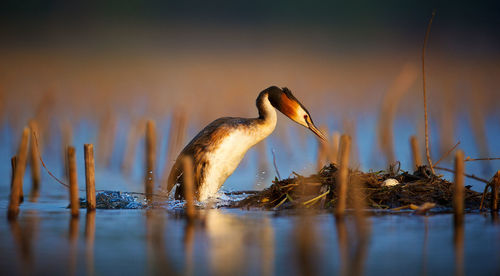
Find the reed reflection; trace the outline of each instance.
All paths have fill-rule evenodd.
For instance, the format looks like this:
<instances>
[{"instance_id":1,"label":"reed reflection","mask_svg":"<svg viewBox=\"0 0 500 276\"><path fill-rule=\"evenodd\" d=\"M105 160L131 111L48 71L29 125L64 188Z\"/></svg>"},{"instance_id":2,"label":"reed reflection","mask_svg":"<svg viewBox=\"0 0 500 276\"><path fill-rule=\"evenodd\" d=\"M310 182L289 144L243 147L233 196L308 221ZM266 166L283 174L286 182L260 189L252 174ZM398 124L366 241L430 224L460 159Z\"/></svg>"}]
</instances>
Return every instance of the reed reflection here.
<instances>
[{"instance_id":1,"label":"reed reflection","mask_svg":"<svg viewBox=\"0 0 500 276\"><path fill-rule=\"evenodd\" d=\"M351 275L364 275L364 267L366 259L368 246L369 242L369 235L366 233L358 236L358 240L355 247L351 265L352 269L352 271Z\"/></svg>"},{"instance_id":2,"label":"reed reflection","mask_svg":"<svg viewBox=\"0 0 500 276\"><path fill-rule=\"evenodd\" d=\"M261 271L260 269L260 274L266 276L275 274L274 262L275 264L275 248L274 229L271 225L269 218L264 218L262 225L265 226L260 228L258 235L260 242L260 251L259 255L261 256L260 265Z\"/></svg>"},{"instance_id":3,"label":"reed reflection","mask_svg":"<svg viewBox=\"0 0 500 276\"><path fill-rule=\"evenodd\" d=\"M69 231L68 235L69 243L69 274L72 275L76 275L77 264L78 254L78 243L79 225L79 221L78 217L71 216L69 226Z\"/></svg>"},{"instance_id":4,"label":"reed reflection","mask_svg":"<svg viewBox=\"0 0 500 276\"><path fill-rule=\"evenodd\" d=\"M314 224L311 220L312 211L311 213L310 210L302 210L299 218L296 223L293 238L295 242L295 251L296 263L298 264L297 271L300 271L299 275L317 275L319 271L318 270L317 262L319 255L317 244L317 237L315 229Z\"/></svg>"},{"instance_id":5,"label":"reed reflection","mask_svg":"<svg viewBox=\"0 0 500 276\"><path fill-rule=\"evenodd\" d=\"M339 248L340 264L339 274L342 275L348 275L349 267L348 268L349 258L349 254L348 241L347 230L344 217L338 217L335 221L336 227L338 244Z\"/></svg>"},{"instance_id":6,"label":"reed reflection","mask_svg":"<svg viewBox=\"0 0 500 276\"><path fill-rule=\"evenodd\" d=\"M461 276L465 275L464 258L464 225L465 224L461 223L457 225L456 224L454 231L454 235L453 240L454 244L455 264L455 275L460 276Z\"/></svg>"},{"instance_id":7,"label":"reed reflection","mask_svg":"<svg viewBox=\"0 0 500 276\"><path fill-rule=\"evenodd\" d=\"M151 209L146 211L146 231L147 253L148 274L153 275L163 275L171 272L170 270L169 257L166 250L166 240L164 235L165 231L165 211L162 209Z\"/></svg>"},{"instance_id":8,"label":"reed reflection","mask_svg":"<svg viewBox=\"0 0 500 276\"><path fill-rule=\"evenodd\" d=\"M34 270L34 255L33 251L34 243L37 240L39 228L39 220L37 212L28 212L24 215L22 220L9 220L9 226L11 234L17 248L18 254L22 265L21 274L32 275Z\"/></svg>"},{"instance_id":9,"label":"reed reflection","mask_svg":"<svg viewBox=\"0 0 500 276\"><path fill-rule=\"evenodd\" d=\"M185 274L188 275L194 275L194 258L193 253L194 249L195 229L194 221L192 220L186 220L186 224L184 233L184 237L185 259Z\"/></svg>"},{"instance_id":10,"label":"reed reflection","mask_svg":"<svg viewBox=\"0 0 500 276\"><path fill-rule=\"evenodd\" d=\"M421 275L427 275L427 255L428 237L428 231L429 233L428 224L428 219L426 215L424 218L424 238L422 252L422 271Z\"/></svg>"},{"instance_id":11,"label":"reed reflection","mask_svg":"<svg viewBox=\"0 0 500 276\"><path fill-rule=\"evenodd\" d=\"M95 219L96 213L95 209L90 211L87 211L86 215L85 228L85 257L86 263L87 275L92 276L90 275L95 275L94 256L95 229Z\"/></svg>"},{"instance_id":12,"label":"reed reflection","mask_svg":"<svg viewBox=\"0 0 500 276\"><path fill-rule=\"evenodd\" d=\"M347 223L348 221L347 217L341 216L337 216L336 221L335 219L339 249L339 253L341 261L339 272L340 275L364 275L364 270L365 262L369 245L370 235L370 231L360 231L360 229L352 229L348 231ZM349 236L349 233L357 233L353 236ZM353 225L356 225L355 221Z\"/></svg>"}]
</instances>

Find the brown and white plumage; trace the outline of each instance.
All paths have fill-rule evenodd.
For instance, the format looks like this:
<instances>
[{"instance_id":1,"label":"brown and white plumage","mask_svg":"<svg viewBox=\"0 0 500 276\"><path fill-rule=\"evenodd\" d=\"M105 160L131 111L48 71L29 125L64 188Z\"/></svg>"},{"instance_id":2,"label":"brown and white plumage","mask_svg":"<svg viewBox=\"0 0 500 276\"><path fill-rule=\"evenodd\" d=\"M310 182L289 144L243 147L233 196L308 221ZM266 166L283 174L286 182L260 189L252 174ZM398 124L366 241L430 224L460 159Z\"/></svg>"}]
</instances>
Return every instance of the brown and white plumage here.
<instances>
[{"instance_id":1,"label":"brown and white plumage","mask_svg":"<svg viewBox=\"0 0 500 276\"><path fill-rule=\"evenodd\" d=\"M169 193L175 184L181 184L176 188L175 198L183 198L182 159L187 156L193 159L193 164L195 189L198 200L203 201L216 194L219 189L225 181L234 171L247 151L253 146L271 134L275 128L277 120L275 108L296 122L310 129L321 138L325 139L324 135L315 127L307 110L291 93L286 87L282 89L272 86L261 92L258 97L256 102L260 117L254 118L225 117L215 120L198 133L180 153L170 172L167 189Z\"/></svg>"}]
</instances>

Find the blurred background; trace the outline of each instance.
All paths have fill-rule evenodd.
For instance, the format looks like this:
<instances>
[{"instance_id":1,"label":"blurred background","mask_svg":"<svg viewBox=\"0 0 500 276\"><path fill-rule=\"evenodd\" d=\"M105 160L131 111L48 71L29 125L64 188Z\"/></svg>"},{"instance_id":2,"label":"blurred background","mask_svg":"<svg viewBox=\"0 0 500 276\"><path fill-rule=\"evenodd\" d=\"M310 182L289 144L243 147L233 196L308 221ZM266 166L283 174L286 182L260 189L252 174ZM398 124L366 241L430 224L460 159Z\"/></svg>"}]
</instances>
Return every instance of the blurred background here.
<instances>
[{"instance_id":1,"label":"blurred background","mask_svg":"<svg viewBox=\"0 0 500 276\"><path fill-rule=\"evenodd\" d=\"M10 159L16 152L22 129L33 118L38 123L42 153L48 167L60 176L64 176L64 147L70 144L76 145L81 184L83 180L83 143L96 143L98 188L142 190L144 170L144 120L155 120L157 128L157 186L161 182L172 161L180 150L204 125L221 116L256 117L255 100L259 92L271 85L287 86L309 110L316 124L331 132L350 133L354 138L353 166L365 170L385 169L391 161L400 160L402 169L411 170L409 136L416 135L424 151L421 53L425 31L433 9L438 11L430 33L426 62L432 157L435 162L459 141L469 157L500 157L500 120L498 83L500 79L500 4L494 1L467 2L463 1L231 1L3 1L0 5L0 175L7 176L10 172ZM317 140L311 133L280 115L277 129L271 137L251 151L225 186L225 190L265 188L274 176L271 151L275 152L278 167L283 177L294 171L305 174L314 172L317 167ZM467 170L489 179L500 163L467 162ZM8 191L9 178L4 176L2 190ZM55 183L43 172L44 182Z\"/></svg>"},{"instance_id":2,"label":"blurred background","mask_svg":"<svg viewBox=\"0 0 500 276\"><path fill-rule=\"evenodd\" d=\"M422 44L433 9L437 11L430 33L426 55L426 69L429 112L431 156L435 163L456 144L471 158L500 157L500 65L500 1L326 1L322 0L234 1L219 0L153 1L75 1L3 0L0 4L0 206L4 223L10 190L11 159L17 152L25 125L38 132L38 147L48 169L67 183L65 152L68 145L75 145L80 196L84 198L84 175L83 143L94 143L97 189L143 192L145 179L154 176L156 188L161 187L177 154L188 141L207 124L221 116L257 117L255 100L259 92L272 85L287 86L308 109L315 123L334 139L344 132L353 136L352 168L379 171L400 160L402 170L413 170L409 138L415 134L424 157L424 114L422 92ZM453 214L423 216L406 213L369 216L363 224L349 215L345 221L334 218L330 212L304 216L284 212L210 208L199 210L203 223L189 224L179 212L179 202L169 200L166 207L131 210L103 210L81 213L80 219L69 218L68 190L41 169L40 196L33 192L38 157L30 152L24 183L25 200L18 220L0 224L0 274L85 275L129 274L172 275L210 274L217 275L332 275L417 275L500 275L498 218L481 213L468 213L464 229L453 231ZM277 129L270 137L250 150L234 174L227 180L222 190L259 190L269 186L276 175L272 156L283 179L296 172L307 176L328 162L324 149L311 132L279 114ZM148 119L156 125L156 158L151 175L145 165L145 126ZM489 180L500 166L500 161L466 162L466 172ZM484 183L468 179L465 184L480 192L484 189ZM438 165L453 169L452 154ZM236 199L241 196L219 196L223 199ZM365 222L371 233L361 231Z\"/></svg>"}]
</instances>

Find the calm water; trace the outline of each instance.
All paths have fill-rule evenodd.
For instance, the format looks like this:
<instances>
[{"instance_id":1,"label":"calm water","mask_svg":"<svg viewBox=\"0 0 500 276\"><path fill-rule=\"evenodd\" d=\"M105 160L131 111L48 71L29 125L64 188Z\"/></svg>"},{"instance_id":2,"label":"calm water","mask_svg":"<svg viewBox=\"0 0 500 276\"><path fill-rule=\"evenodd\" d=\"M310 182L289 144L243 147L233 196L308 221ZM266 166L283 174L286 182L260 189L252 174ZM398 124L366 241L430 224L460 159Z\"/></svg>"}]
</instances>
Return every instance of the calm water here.
<instances>
[{"instance_id":1,"label":"calm water","mask_svg":"<svg viewBox=\"0 0 500 276\"><path fill-rule=\"evenodd\" d=\"M79 220L71 220L65 201L53 199L36 203L24 203L18 222L7 224L6 213L7 200L0 201L0 271L2 275L29 274L52 275L74 273L78 275L139 275L146 274L271 275L298 275L302 272L326 275L338 274L344 271L366 275L445 275L463 272L470 275L498 275L500 271L500 224L495 224L488 215L470 214L466 216L465 231L458 244L454 243L452 216L447 214L424 217L406 214L372 216L367 219L372 228L364 244L355 234L353 221L347 217L346 228L347 237L344 241L339 235L340 229L331 213L324 213L307 216L271 212L224 209L201 210L200 214L206 221L189 227L176 211L163 209L147 210L99 210L92 214L81 213ZM300 246L298 231L306 236L306 246ZM342 244L346 244L346 251L342 251ZM298 247L304 254L298 254Z\"/></svg>"},{"instance_id":2,"label":"calm water","mask_svg":"<svg viewBox=\"0 0 500 276\"><path fill-rule=\"evenodd\" d=\"M151 210L99 210L91 216L82 211L79 220L70 220L67 190L52 179L42 170L41 196L38 203L26 202L22 204L18 222L8 224L6 217L10 179L10 157L14 154L19 134L4 124L0 138L0 236L0 275L25 274L57 274L100 275L115 274L140 275L145 274L274 275L322 274L399 275L444 275L449 274L500 275L500 225L493 222L488 214L467 214L463 235L454 235L452 216L447 214L425 217L406 214L373 216L368 219L370 230L366 240L357 237L353 221L349 218L342 229L332 215L327 213L308 215L308 219L296 214L226 209L212 209L200 211L205 222L188 227L177 210L166 208ZM314 172L317 146L314 136L298 126L292 124L285 132L278 130L265 142L264 155L256 149L251 150L224 186L224 190L262 189L268 186L275 174L272 165L271 149L276 151L276 162L283 178L293 171L305 174ZM127 130L127 121L119 125L109 167L97 163L96 181L97 189L128 191L143 191L143 144L138 144L132 172L124 175L120 170ZM384 160L376 150L375 118L367 116L358 118L356 127L357 161L361 169L380 169L385 167ZM74 128L74 143L77 149L80 188L84 182L83 143L96 143L96 126L86 121L79 121ZM408 137L414 133L415 123L402 119L396 122L395 141L395 152L404 169L411 167ZM61 138L56 135L44 150L43 156L48 167L58 176L63 176ZM454 132L468 156L475 157L480 154L479 147L468 123L462 121ZM486 136L491 156L499 156L500 144L493 141L500 135L500 127L493 118L487 121ZM467 172L489 179L500 163L496 161L486 165L479 163L467 163ZM160 142L158 166L162 169L165 163L166 142L168 123L159 124ZM323 119L331 129L339 129L339 122ZM476 190L483 190L484 184L466 180ZM24 193L29 194L29 167L25 179ZM199 128L191 126L188 137L193 135ZM436 148L439 139L437 135L431 141ZM280 117L280 123L287 124L286 119ZM339 236L343 229L348 237ZM453 167L449 162L442 166Z\"/></svg>"}]
</instances>

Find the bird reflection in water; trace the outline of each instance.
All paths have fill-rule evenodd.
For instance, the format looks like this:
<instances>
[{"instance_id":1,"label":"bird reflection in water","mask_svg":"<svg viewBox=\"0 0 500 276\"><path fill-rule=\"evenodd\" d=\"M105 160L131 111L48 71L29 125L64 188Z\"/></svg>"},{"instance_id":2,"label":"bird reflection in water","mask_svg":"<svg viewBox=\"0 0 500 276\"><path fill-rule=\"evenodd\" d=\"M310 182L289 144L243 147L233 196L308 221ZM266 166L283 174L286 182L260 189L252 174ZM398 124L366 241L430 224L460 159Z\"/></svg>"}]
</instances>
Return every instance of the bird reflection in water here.
<instances>
[{"instance_id":1,"label":"bird reflection in water","mask_svg":"<svg viewBox=\"0 0 500 276\"><path fill-rule=\"evenodd\" d=\"M205 223L209 249L208 256L213 275L233 275L240 271L244 271L251 272L247 274L274 275L274 251L275 253L274 231L269 218L260 216L256 217L248 217L244 219L235 215L228 214L216 209L212 209L207 211Z\"/></svg>"}]
</instances>

